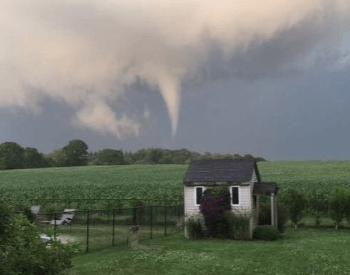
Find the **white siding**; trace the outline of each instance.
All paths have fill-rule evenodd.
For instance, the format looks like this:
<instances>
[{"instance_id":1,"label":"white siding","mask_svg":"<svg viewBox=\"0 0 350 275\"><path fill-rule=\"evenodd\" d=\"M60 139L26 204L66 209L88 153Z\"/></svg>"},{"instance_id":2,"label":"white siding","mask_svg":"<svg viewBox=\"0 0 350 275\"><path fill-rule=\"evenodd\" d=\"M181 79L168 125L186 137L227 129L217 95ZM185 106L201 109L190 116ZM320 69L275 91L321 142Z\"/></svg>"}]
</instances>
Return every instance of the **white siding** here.
<instances>
[{"instance_id":1,"label":"white siding","mask_svg":"<svg viewBox=\"0 0 350 275\"><path fill-rule=\"evenodd\" d=\"M195 203L195 187L193 186L184 186L184 205L185 213L186 215L190 215L194 213L199 212L199 206L196 206Z\"/></svg>"},{"instance_id":2,"label":"white siding","mask_svg":"<svg viewBox=\"0 0 350 275\"><path fill-rule=\"evenodd\" d=\"M251 184L246 186L239 186L239 206L232 206L233 211L234 210L241 210L250 211L250 210L252 206L252 188ZM184 186L184 204L185 214L190 215L192 214L200 211L199 206L195 206L195 187L193 186Z\"/></svg>"},{"instance_id":3,"label":"white siding","mask_svg":"<svg viewBox=\"0 0 350 275\"><path fill-rule=\"evenodd\" d=\"M245 186L239 186L239 206L232 206L232 210L237 210L242 213L251 214L252 202L252 193L253 185L247 185ZM199 206L195 206L195 186L184 186L184 203L185 215L191 215L199 212L200 211ZM250 222L250 236L252 239L252 231L254 227L255 222L253 217L251 217ZM185 229L185 236L188 237L186 227ZM234 186L236 185L231 185Z\"/></svg>"},{"instance_id":4,"label":"white siding","mask_svg":"<svg viewBox=\"0 0 350 275\"><path fill-rule=\"evenodd\" d=\"M252 189L250 185L246 185L248 186L239 186L239 206L232 206L232 209L235 210L241 210L250 211L251 207L251 189ZM231 186L235 186L237 185L233 185Z\"/></svg>"}]
</instances>

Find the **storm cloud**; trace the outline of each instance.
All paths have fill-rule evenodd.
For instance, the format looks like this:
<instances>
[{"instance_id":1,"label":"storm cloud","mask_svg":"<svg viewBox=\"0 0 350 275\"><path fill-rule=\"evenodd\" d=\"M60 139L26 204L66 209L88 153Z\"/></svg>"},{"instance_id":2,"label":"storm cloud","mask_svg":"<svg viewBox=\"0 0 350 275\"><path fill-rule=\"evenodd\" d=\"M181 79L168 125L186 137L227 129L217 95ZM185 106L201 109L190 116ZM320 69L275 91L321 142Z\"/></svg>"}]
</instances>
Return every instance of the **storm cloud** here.
<instances>
[{"instance_id":1,"label":"storm cloud","mask_svg":"<svg viewBox=\"0 0 350 275\"><path fill-rule=\"evenodd\" d=\"M264 0L248 1L218 0L214 1L204 0L185 1L181 0L130 0L126 1L96 0L31 1L14 0L0 2L0 34L2 38L0 44L0 108L24 108L39 113L41 104L47 98L66 104L75 110L71 122L101 133L113 134L119 138L128 135L139 135L142 118L152 116L152 110L145 108L143 117L125 111L118 103L133 84L139 83L161 94L169 114L173 137L176 132L180 108L182 86L193 82L221 78L257 79L267 75L295 73L300 68L314 65L314 60L306 64L304 59L314 48L336 44L349 22L350 3L346 0Z\"/></svg>"}]
</instances>

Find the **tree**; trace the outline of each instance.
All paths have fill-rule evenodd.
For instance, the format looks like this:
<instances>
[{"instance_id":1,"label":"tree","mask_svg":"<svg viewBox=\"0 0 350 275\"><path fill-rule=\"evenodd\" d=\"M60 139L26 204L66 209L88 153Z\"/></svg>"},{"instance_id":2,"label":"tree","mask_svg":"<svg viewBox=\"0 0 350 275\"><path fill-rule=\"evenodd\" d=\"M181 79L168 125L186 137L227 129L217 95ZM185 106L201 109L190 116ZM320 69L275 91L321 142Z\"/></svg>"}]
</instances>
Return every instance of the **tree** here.
<instances>
[{"instance_id":1,"label":"tree","mask_svg":"<svg viewBox=\"0 0 350 275\"><path fill-rule=\"evenodd\" d=\"M92 163L92 164L96 162L97 160L97 156L98 152L94 152L90 151L87 156L88 162L88 163Z\"/></svg>"},{"instance_id":2,"label":"tree","mask_svg":"<svg viewBox=\"0 0 350 275\"><path fill-rule=\"evenodd\" d=\"M18 169L23 168L24 160L24 149L18 144L14 142L5 142L1 144L0 145L0 169Z\"/></svg>"},{"instance_id":3,"label":"tree","mask_svg":"<svg viewBox=\"0 0 350 275\"><path fill-rule=\"evenodd\" d=\"M125 151L124 154L124 163L127 164L132 164L134 163L133 156L132 152L130 151Z\"/></svg>"},{"instance_id":4,"label":"tree","mask_svg":"<svg viewBox=\"0 0 350 275\"><path fill-rule=\"evenodd\" d=\"M100 165L119 165L124 164L124 155L122 150L104 149L97 153L95 164Z\"/></svg>"},{"instance_id":5,"label":"tree","mask_svg":"<svg viewBox=\"0 0 350 275\"><path fill-rule=\"evenodd\" d=\"M42 153L39 153L37 149L36 148L26 147L24 150L24 167L27 168L36 168L45 167L49 166L47 162Z\"/></svg>"},{"instance_id":6,"label":"tree","mask_svg":"<svg viewBox=\"0 0 350 275\"><path fill-rule=\"evenodd\" d=\"M233 157L235 159L242 159L243 157L239 154L234 154Z\"/></svg>"},{"instance_id":7,"label":"tree","mask_svg":"<svg viewBox=\"0 0 350 275\"><path fill-rule=\"evenodd\" d=\"M302 193L296 190L291 189L286 192L285 200L285 204L289 211L289 213L291 220L294 224L296 229L297 227L297 223L302 219L307 202Z\"/></svg>"},{"instance_id":8,"label":"tree","mask_svg":"<svg viewBox=\"0 0 350 275\"><path fill-rule=\"evenodd\" d=\"M65 166L83 166L87 165L88 159L87 157L88 153L88 148L87 144L83 141L78 139L73 140L69 141L68 145L64 146L62 149L65 155Z\"/></svg>"},{"instance_id":9,"label":"tree","mask_svg":"<svg viewBox=\"0 0 350 275\"><path fill-rule=\"evenodd\" d=\"M243 158L246 159L254 159L253 155L249 154L245 154Z\"/></svg>"},{"instance_id":10,"label":"tree","mask_svg":"<svg viewBox=\"0 0 350 275\"><path fill-rule=\"evenodd\" d=\"M209 152L205 152L204 156L203 154L201 158L202 159L212 159L213 157L211 153Z\"/></svg>"},{"instance_id":11,"label":"tree","mask_svg":"<svg viewBox=\"0 0 350 275\"><path fill-rule=\"evenodd\" d=\"M340 223L344 217L347 213L349 201L349 192L347 189L341 188L336 188L332 193L330 196L330 204L329 202L330 209L330 213L331 217L335 222L335 229L338 229Z\"/></svg>"},{"instance_id":12,"label":"tree","mask_svg":"<svg viewBox=\"0 0 350 275\"><path fill-rule=\"evenodd\" d=\"M312 211L315 216L315 226L319 226L321 222L321 216L327 214L329 208L328 201L328 194L323 193L316 190L315 192L311 193L308 194L309 202L309 209L312 210Z\"/></svg>"},{"instance_id":13,"label":"tree","mask_svg":"<svg viewBox=\"0 0 350 275\"><path fill-rule=\"evenodd\" d=\"M55 275L68 268L72 267L71 259L74 255L77 248L77 244L63 244L59 241L51 239L49 242L44 242L39 238L40 232L36 225L28 220L25 215L21 214L14 215L6 205L0 201L0 274L16 275L18 274Z\"/></svg>"},{"instance_id":14,"label":"tree","mask_svg":"<svg viewBox=\"0 0 350 275\"><path fill-rule=\"evenodd\" d=\"M65 154L62 149L56 149L51 153L47 156L48 163L49 162L51 162L51 166L60 167L61 167L65 166L65 162L66 158Z\"/></svg>"},{"instance_id":15,"label":"tree","mask_svg":"<svg viewBox=\"0 0 350 275\"><path fill-rule=\"evenodd\" d=\"M265 159L261 157L256 157L255 160L257 162L262 162L260 161L266 162L266 159Z\"/></svg>"}]
</instances>

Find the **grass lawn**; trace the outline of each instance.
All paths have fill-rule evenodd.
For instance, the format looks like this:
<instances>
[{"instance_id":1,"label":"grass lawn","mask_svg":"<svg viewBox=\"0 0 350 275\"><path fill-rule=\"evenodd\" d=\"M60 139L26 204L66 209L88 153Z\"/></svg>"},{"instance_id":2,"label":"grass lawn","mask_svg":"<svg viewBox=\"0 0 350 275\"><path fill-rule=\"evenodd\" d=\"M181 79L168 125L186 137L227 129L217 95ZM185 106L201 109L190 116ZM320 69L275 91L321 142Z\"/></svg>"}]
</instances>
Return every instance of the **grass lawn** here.
<instances>
[{"instance_id":1,"label":"grass lawn","mask_svg":"<svg viewBox=\"0 0 350 275\"><path fill-rule=\"evenodd\" d=\"M113 230L111 225L98 225L91 225L89 229L89 250L90 252L108 248L112 247L113 237ZM86 252L87 242L87 230L86 226L82 225L74 225L71 227L62 227L57 229L58 237L61 237L70 241L74 241L80 243L79 248L83 254ZM128 233L130 225L123 226L119 225L115 226L114 235L114 246L127 246ZM150 232L151 228L148 226L141 226L138 233L138 237L140 241L150 239ZM155 239L164 237L164 231L165 231L163 226L152 226L152 237ZM173 234L178 232L175 227L168 227L166 232L169 236L169 234Z\"/></svg>"},{"instance_id":2,"label":"grass lawn","mask_svg":"<svg viewBox=\"0 0 350 275\"><path fill-rule=\"evenodd\" d=\"M113 274L192 274L279 274L323 274L331 275L350 274L350 232L348 228L336 230L328 228L318 229L294 229L288 227L283 238L275 242L255 241L209 240L186 240L181 233L164 238L158 238L151 243L163 246L160 250L132 250L122 246L107 250L78 256L73 259L74 267L65 274L74 275L82 274L86 275Z\"/></svg>"}]
</instances>

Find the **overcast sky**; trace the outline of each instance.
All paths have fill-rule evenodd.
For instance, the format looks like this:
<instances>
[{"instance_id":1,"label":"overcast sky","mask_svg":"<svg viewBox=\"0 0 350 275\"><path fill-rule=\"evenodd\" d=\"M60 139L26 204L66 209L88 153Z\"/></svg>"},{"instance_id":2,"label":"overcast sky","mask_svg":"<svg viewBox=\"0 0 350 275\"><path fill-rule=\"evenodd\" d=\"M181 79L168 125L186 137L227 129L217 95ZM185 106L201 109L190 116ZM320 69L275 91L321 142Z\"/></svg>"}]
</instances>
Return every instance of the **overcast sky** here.
<instances>
[{"instance_id":1,"label":"overcast sky","mask_svg":"<svg viewBox=\"0 0 350 275\"><path fill-rule=\"evenodd\" d=\"M15 141L25 147L35 147L45 153L64 146L72 139L83 139L92 151L108 148L136 151L141 148L156 147L175 149L186 148L190 151L251 154L273 160L304 159L350 159L350 119L350 2L346 0L265 0L257 1L199 0L191 1L131 0L127 1L95 0L32 1L14 0L0 3L0 142Z\"/></svg>"}]
</instances>

